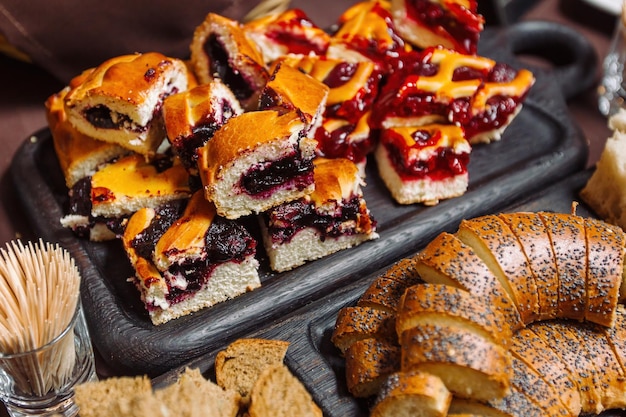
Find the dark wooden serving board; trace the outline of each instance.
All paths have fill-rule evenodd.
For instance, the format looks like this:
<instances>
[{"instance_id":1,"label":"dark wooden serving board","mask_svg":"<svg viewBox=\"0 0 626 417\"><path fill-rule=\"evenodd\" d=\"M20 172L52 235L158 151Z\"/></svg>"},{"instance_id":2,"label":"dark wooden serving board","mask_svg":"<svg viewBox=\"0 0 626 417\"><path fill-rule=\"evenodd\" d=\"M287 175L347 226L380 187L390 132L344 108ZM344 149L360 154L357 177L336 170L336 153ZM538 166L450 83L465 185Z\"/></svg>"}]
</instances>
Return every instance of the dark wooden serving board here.
<instances>
[{"instance_id":1,"label":"dark wooden serving board","mask_svg":"<svg viewBox=\"0 0 626 417\"><path fill-rule=\"evenodd\" d=\"M58 242L74 256L83 278L82 297L95 348L110 367L119 373L158 375L215 349L262 326L282 319L291 312L333 292L349 301L356 293L352 284L399 259L413 253L441 231L455 228L461 219L494 211L583 169L587 156L585 139L568 115L563 90L549 71L535 70L537 80L522 111L506 131L501 141L487 145L478 145L473 150L469 167L470 187L466 194L431 207L420 205L401 206L395 203L377 175L374 160L368 163L365 197L373 216L377 219L380 238L281 274L272 273L261 248L260 253L262 288L194 314L157 327L152 325L139 299L139 293L127 280L133 273L119 242L93 243L76 238L70 231L61 227L59 222L67 202L67 191L53 149L50 131L42 129L26 140L15 156L11 171L22 202L36 234L46 241ZM507 33L491 32L485 34L482 54L506 61L512 58L503 46L507 44ZM301 366L314 366L307 359Z\"/></svg>"},{"instance_id":2,"label":"dark wooden serving board","mask_svg":"<svg viewBox=\"0 0 626 417\"><path fill-rule=\"evenodd\" d=\"M292 372L303 382L327 417L368 417L372 399L356 399L349 394L345 381L345 361L330 340L339 310L346 305L355 305L357 300L369 286L386 268L382 269L369 274L331 294L291 313L279 321L268 325L245 336L289 341L290 345L287 351L285 362ZM577 194L587 181L592 171L582 171L529 198L501 210L503 212L530 211L548 211L566 213L571 212L572 201L581 202ZM206 378L215 381L214 360L219 348L207 354L153 379L153 384L157 389L167 386L176 380L185 367L198 368ZM577 214L586 217L594 217L594 213L582 203L577 207ZM603 413L601 417L626 417L626 410L610 410Z\"/></svg>"}]
</instances>

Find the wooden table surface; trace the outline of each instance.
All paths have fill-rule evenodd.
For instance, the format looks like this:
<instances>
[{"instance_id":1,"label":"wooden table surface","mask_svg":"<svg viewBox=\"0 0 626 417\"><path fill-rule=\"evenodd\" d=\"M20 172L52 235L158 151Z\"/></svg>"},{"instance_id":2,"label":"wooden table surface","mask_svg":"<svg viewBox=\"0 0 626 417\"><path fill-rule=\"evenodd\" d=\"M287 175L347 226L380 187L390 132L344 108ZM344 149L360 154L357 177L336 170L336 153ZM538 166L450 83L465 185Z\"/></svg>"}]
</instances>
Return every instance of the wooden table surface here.
<instances>
[{"instance_id":1,"label":"wooden table surface","mask_svg":"<svg viewBox=\"0 0 626 417\"><path fill-rule=\"evenodd\" d=\"M46 127L43 103L48 96L60 90L63 86L60 82L32 64L22 62L0 55L0 78L2 85L0 96L0 143L2 144L0 160L0 246L15 238L34 239L16 195L16 185L10 175L10 166L14 154L24 141L29 140L30 135L38 130ZM577 0L543 0L536 3L521 19L526 20L539 19L563 23L572 27L584 35L593 45L601 61L607 50L615 18L590 7L584 2ZM597 160L610 132L606 125L606 119L598 112L595 86L569 100L568 107L574 119L582 130L589 145L589 155L588 166L593 165ZM596 80L600 77L600 68L598 64ZM98 368L102 375L106 377L106 370ZM6 415L4 410L0 410L0 417Z\"/></svg>"}]
</instances>

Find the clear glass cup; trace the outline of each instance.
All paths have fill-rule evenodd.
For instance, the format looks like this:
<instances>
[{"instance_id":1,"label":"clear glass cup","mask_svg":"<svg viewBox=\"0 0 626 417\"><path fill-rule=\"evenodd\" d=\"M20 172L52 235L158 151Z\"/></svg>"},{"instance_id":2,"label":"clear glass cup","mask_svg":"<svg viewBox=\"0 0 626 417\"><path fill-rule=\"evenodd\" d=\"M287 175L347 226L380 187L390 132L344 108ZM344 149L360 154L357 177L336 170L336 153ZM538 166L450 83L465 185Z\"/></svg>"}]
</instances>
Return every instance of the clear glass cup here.
<instances>
[{"instance_id":1,"label":"clear glass cup","mask_svg":"<svg viewBox=\"0 0 626 417\"><path fill-rule=\"evenodd\" d=\"M71 321L61 334L47 344L35 350L14 354L0 354L0 398L11 416L46 416L59 415L68 417L78 415L78 409L74 401L74 387L79 384L97 379L93 351L83 310L79 299L76 311Z\"/></svg>"},{"instance_id":2,"label":"clear glass cup","mask_svg":"<svg viewBox=\"0 0 626 417\"><path fill-rule=\"evenodd\" d=\"M602 70L603 72L601 81L598 87L598 104L600 112L605 116L609 117L616 113L620 108L626 108L625 104L626 96L626 78L625 74L626 54L626 8L622 4L622 12L620 17L617 21L609 49L604 59Z\"/></svg>"}]
</instances>

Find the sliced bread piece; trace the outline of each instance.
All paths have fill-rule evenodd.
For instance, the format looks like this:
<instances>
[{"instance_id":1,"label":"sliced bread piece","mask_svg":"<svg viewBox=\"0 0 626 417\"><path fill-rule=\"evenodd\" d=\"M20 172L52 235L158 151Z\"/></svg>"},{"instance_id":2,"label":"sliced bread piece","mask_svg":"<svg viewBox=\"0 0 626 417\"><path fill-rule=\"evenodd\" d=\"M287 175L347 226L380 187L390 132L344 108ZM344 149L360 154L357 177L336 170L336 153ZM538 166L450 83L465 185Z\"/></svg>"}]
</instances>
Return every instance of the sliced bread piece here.
<instances>
[{"instance_id":1,"label":"sliced bread piece","mask_svg":"<svg viewBox=\"0 0 626 417\"><path fill-rule=\"evenodd\" d=\"M368 338L356 341L349 346L344 353L346 364L346 382L349 392L357 398L365 398L375 396L379 391L381 386L389 375L400 370L400 348L397 344L375 338Z\"/></svg>"}]
</instances>

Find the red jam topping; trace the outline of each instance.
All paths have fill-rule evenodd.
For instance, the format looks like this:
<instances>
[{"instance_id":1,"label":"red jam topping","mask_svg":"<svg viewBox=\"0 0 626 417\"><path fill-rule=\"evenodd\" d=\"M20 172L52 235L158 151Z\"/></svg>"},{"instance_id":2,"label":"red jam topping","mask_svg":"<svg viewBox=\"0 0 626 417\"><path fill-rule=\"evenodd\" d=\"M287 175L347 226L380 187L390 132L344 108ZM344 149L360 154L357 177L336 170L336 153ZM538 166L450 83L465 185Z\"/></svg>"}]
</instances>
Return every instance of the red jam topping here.
<instances>
[{"instance_id":1,"label":"red jam topping","mask_svg":"<svg viewBox=\"0 0 626 417\"><path fill-rule=\"evenodd\" d=\"M423 160L415 158L413 161L409 161L409 154L412 149L418 149L428 146L432 146L438 142L439 138L438 134L432 135L424 130L418 130L412 135L416 142L414 146L407 148L404 138L399 134L391 130L385 130L381 139L396 170L403 180L411 180L428 178L437 181L456 176L467 172L467 165L469 161L470 153L463 153L457 154L451 148L441 147L436 150L430 158Z\"/></svg>"},{"instance_id":2,"label":"red jam topping","mask_svg":"<svg viewBox=\"0 0 626 417\"><path fill-rule=\"evenodd\" d=\"M304 12L298 9L291 10L292 18L287 20L280 20L274 23L278 28L276 29L270 28L266 33L267 37L286 47L290 53L306 55L313 53L317 55L324 55L327 49L328 43L324 41L309 39L302 28L317 28L315 24L308 18Z\"/></svg>"},{"instance_id":3,"label":"red jam topping","mask_svg":"<svg viewBox=\"0 0 626 417\"><path fill-rule=\"evenodd\" d=\"M461 53L470 54L476 53L480 33L483 27L483 20L481 16L476 14L477 6L476 1L472 1L472 7L469 9L448 1L449 12L445 10L439 3L428 0L406 0L407 15L417 23L428 28L439 35L448 39L453 45L454 49Z\"/></svg>"}]
</instances>

